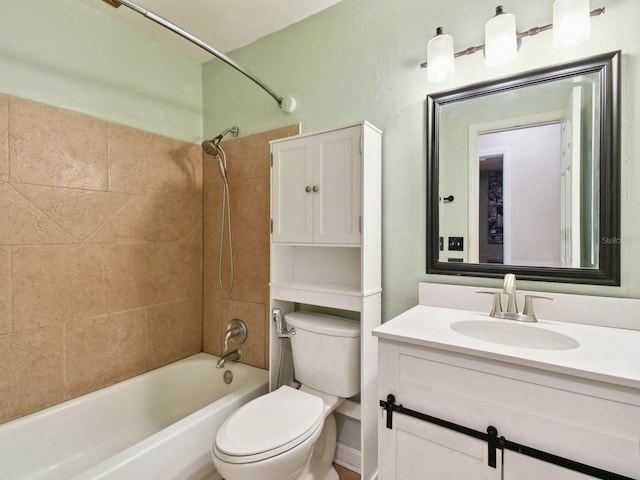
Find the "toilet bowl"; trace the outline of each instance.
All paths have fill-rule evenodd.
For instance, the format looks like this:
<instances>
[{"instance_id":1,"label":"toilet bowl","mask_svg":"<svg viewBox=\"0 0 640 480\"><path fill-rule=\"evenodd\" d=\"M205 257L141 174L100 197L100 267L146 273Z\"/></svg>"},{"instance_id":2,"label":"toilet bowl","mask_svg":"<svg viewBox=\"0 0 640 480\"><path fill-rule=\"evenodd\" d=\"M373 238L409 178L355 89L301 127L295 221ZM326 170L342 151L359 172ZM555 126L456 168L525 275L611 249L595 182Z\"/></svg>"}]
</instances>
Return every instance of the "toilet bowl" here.
<instances>
[{"instance_id":1,"label":"toilet bowl","mask_svg":"<svg viewBox=\"0 0 640 480\"><path fill-rule=\"evenodd\" d=\"M293 480L298 478L311 459L315 443L322 433L325 422L325 406L320 398L299 390L284 386L279 389L246 404L225 421L218 432L212 453L217 470L228 480Z\"/></svg>"},{"instance_id":2,"label":"toilet bowl","mask_svg":"<svg viewBox=\"0 0 640 480\"><path fill-rule=\"evenodd\" d=\"M343 398L359 392L359 322L326 315L296 312L286 316L284 320L297 331L291 341L297 379L303 383L299 390L285 386L245 404L230 416L219 429L212 450L212 458L219 473L227 480L338 480L338 475L332 465L336 444L336 427L333 411Z\"/></svg>"}]
</instances>

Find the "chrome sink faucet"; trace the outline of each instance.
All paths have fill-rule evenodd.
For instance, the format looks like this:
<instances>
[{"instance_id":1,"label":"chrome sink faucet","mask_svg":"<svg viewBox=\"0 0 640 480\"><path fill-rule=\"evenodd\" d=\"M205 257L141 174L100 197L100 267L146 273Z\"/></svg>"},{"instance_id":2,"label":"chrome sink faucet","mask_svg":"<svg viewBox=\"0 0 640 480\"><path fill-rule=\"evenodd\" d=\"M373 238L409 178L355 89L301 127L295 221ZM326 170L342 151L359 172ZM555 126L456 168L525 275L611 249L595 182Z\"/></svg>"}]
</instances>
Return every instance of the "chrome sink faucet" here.
<instances>
[{"instance_id":1,"label":"chrome sink faucet","mask_svg":"<svg viewBox=\"0 0 640 480\"><path fill-rule=\"evenodd\" d=\"M503 312L501 298L501 292L485 291L480 291L476 293L489 294L493 296L493 304L490 316L496 318L506 319L524 322L537 322L533 307L533 299L539 299L554 300L548 297L533 295L525 295L525 305L522 313L518 313L517 298L516 278L514 274L509 273L505 275L502 292L508 296L507 310Z\"/></svg>"},{"instance_id":2,"label":"chrome sink faucet","mask_svg":"<svg viewBox=\"0 0 640 480\"><path fill-rule=\"evenodd\" d=\"M237 348L221 356L218 360L216 364L216 368L220 369L225 367L227 360L236 362L242 360L242 352Z\"/></svg>"},{"instance_id":3,"label":"chrome sink faucet","mask_svg":"<svg viewBox=\"0 0 640 480\"><path fill-rule=\"evenodd\" d=\"M516 296L517 292L516 283L516 278L514 274L509 273L504 276L503 291L504 294L508 295L507 313L518 313L517 300Z\"/></svg>"}]
</instances>

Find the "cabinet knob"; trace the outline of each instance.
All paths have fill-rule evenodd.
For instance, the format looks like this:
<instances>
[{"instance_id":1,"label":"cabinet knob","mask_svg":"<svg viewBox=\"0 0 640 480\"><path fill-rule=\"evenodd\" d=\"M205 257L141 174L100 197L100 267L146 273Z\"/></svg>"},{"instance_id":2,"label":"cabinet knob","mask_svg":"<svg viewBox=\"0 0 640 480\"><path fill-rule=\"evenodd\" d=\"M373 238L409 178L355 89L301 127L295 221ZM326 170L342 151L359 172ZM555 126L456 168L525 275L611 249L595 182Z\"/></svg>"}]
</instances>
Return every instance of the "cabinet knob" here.
<instances>
[{"instance_id":1,"label":"cabinet knob","mask_svg":"<svg viewBox=\"0 0 640 480\"><path fill-rule=\"evenodd\" d=\"M313 192L317 192L319 191L319 187L317 186L313 186Z\"/></svg>"},{"instance_id":2,"label":"cabinet knob","mask_svg":"<svg viewBox=\"0 0 640 480\"><path fill-rule=\"evenodd\" d=\"M306 186L305 189L305 191L308 193L312 191L310 190L312 190L310 186Z\"/></svg>"}]
</instances>

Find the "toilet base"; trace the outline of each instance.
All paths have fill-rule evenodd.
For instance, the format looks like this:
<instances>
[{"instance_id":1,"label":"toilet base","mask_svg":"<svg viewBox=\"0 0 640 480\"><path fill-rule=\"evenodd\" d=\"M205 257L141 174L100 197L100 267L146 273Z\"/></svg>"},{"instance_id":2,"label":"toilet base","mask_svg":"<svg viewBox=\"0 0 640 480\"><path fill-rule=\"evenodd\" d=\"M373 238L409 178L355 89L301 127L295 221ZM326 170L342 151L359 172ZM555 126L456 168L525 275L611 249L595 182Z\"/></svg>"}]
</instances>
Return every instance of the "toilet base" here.
<instances>
[{"instance_id":1,"label":"toilet base","mask_svg":"<svg viewBox=\"0 0 640 480\"><path fill-rule=\"evenodd\" d=\"M335 417L333 412L325 417L324 426L321 434L315 444L312 456L309 462L305 467L301 474L296 480L339 480L338 474L332 464L335 453L337 441L337 431Z\"/></svg>"}]
</instances>

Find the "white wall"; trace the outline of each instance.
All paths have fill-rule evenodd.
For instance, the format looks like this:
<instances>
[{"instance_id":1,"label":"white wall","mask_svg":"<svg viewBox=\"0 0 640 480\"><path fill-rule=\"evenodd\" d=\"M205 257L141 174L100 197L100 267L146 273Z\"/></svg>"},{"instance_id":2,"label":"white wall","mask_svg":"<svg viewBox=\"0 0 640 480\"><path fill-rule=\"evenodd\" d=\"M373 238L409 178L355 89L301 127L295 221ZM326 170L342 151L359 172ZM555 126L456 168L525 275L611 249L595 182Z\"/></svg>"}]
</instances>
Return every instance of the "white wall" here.
<instances>
[{"instance_id":1,"label":"white wall","mask_svg":"<svg viewBox=\"0 0 640 480\"><path fill-rule=\"evenodd\" d=\"M510 240L511 254L510 264L523 265L560 266L560 162L561 158L560 137L560 124L541 126L480 135L478 142L479 152L500 150L508 151L508 164L504 168L503 181L508 187L505 191L504 203L509 205L509 233L505 236Z\"/></svg>"}]
</instances>

